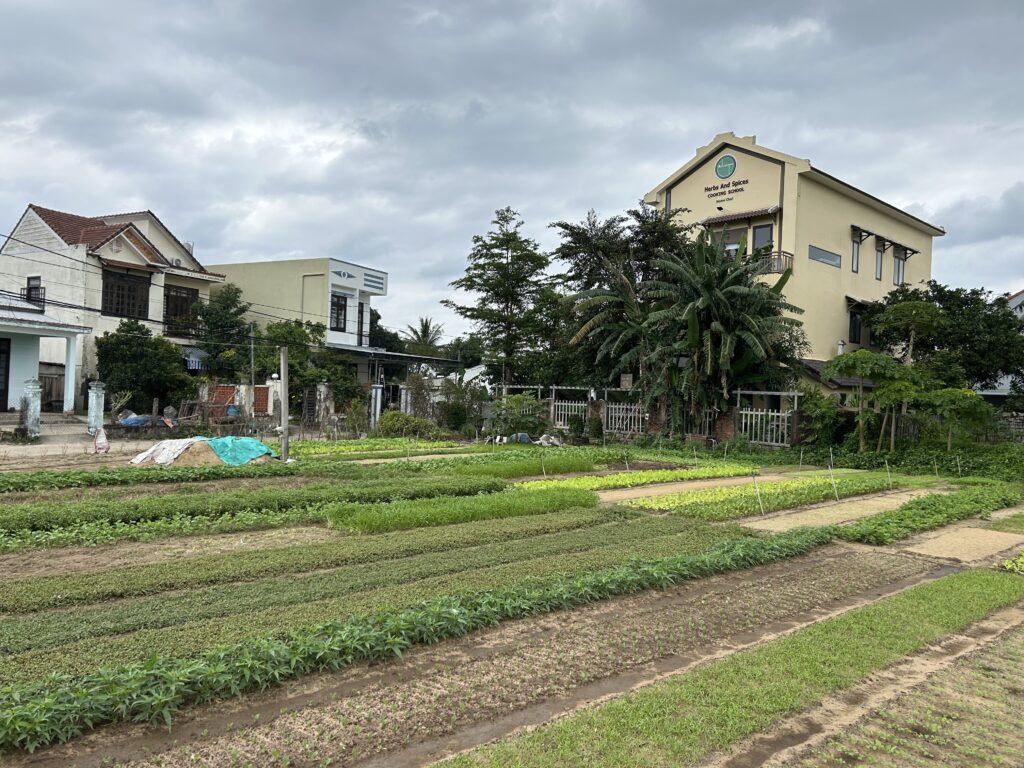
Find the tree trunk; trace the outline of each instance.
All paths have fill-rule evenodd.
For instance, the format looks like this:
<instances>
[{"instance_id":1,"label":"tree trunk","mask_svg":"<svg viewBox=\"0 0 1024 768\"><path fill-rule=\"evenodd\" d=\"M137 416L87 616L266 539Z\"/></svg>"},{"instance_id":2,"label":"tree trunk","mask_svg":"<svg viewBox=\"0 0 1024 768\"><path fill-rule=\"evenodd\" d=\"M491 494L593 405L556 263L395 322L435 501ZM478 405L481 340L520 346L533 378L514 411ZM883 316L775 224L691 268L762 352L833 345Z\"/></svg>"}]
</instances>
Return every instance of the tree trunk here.
<instances>
[{"instance_id":1,"label":"tree trunk","mask_svg":"<svg viewBox=\"0 0 1024 768\"><path fill-rule=\"evenodd\" d=\"M890 426L890 453L895 453L896 426L896 410L893 406L892 413L892 420Z\"/></svg>"},{"instance_id":2,"label":"tree trunk","mask_svg":"<svg viewBox=\"0 0 1024 768\"><path fill-rule=\"evenodd\" d=\"M864 426L864 414L863 377L858 386L858 404L859 408L858 417L858 430L859 452L864 453L866 449L866 444Z\"/></svg>"},{"instance_id":3,"label":"tree trunk","mask_svg":"<svg viewBox=\"0 0 1024 768\"><path fill-rule=\"evenodd\" d=\"M883 420L880 429L876 446L876 455L880 453L883 440L885 435L887 422L888 422L890 413L888 409L883 412Z\"/></svg>"}]
</instances>

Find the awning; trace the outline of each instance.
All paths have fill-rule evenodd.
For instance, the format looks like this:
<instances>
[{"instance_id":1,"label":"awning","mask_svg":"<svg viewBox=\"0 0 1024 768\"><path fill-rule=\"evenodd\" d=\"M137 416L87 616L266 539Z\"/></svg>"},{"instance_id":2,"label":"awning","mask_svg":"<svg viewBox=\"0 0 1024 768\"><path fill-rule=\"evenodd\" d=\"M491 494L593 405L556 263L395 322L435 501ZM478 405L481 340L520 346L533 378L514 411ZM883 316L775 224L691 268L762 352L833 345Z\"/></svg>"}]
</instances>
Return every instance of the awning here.
<instances>
[{"instance_id":1,"label":"awning","mask_svg":"<svg viewBox=\"0 0 1024 768\"><path fill-rule=\"evenodd\" d=\"M706 218L699 223L706 226L768 216L775 214L781 208L777 205L766 208L750 210L736 213L729 213Z\"/></svg>"},{"instance_id":2,"label":"awning","mask_svg":"<svg viewBox=\"0 0 1024 768\"><path fill-rule=\"evenodd\" d=\"M111 267L129 269L158 273L162 271L160 268L148 264L144 264L118 261L99 256L99 260L104 264Z\"/></svg>"},{"instance_id":3,"label":"awning","mask_svg":"<svg viewBox=\"0 0 1024 768\"><path fill-rule=\"evenodd\" d=\"M848 310L857 307L862 308L866 308L872 304L877 303L876 301L862 299L854 296L846 295L846 299Z\"/></svg>"}]
</instances>

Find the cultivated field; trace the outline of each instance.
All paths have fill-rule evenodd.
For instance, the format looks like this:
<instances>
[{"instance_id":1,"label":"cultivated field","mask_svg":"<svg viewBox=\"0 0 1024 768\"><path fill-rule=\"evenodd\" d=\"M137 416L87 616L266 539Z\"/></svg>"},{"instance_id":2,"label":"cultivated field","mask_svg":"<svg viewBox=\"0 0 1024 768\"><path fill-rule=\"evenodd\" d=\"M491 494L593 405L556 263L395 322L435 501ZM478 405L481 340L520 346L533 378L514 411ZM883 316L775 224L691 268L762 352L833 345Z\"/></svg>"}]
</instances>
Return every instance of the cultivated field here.
<instances>
[{"instance_id":1,"label":"cultivated field","mask_svg":"<svg viewBox=\"0 0 1024 768\"><path fill-rule=\"evenodd\" d=\"M961 715L948 687L982 689L992 712L1020 714L1020 688L1004 679L1020 653L1024 577L990 568L1024 547L1020 486L996 481L880 473L765 470L702 452L606 448L473 447L406 440L298 444L295 464L224 468L57 470L0 474L0 571L0 738L4 764L25 766L176 765L419 765L449 758L459 765L759 765L767 759L794 765L877 764L889 734L907 766L932 749L950 764L971 765L972 745L994 738L1009 755L1019 735ZM844 705L851 717L815 742L793 724L886 672L938 648L953 635L972 638L917 675L918 689L889 685L892 712ZM976 628L999 619L999 631Z\"/></svg>"}]
</instances>

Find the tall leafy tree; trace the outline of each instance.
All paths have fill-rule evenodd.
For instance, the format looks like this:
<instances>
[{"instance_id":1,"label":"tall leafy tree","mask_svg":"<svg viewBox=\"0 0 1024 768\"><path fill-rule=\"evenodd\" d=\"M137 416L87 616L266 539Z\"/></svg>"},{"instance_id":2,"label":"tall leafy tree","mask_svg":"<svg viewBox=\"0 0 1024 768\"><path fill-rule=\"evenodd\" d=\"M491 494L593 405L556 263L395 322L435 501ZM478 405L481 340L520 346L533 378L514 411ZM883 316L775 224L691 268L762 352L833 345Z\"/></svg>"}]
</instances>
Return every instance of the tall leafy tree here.
<instances>
[{"instance_id":1,"label":"tall leafy tree","mask_svg":"<svg viewBox=\"0 0 1024 768\"><path fill-rule=\"evenodd\" d=\"M388 329L381 324L381 315L379 311L371 307L370 314L370 322L369 343L371 347L383 348L387 351L400 353L405 351L405 344L398 332Z\"/></svg>"},{"instance_id":2,"label":"tall leafy tree","mask_svg":"<svg viewBox=\"0 0 1024 768\"><path fill-rule=\"evenodd\" d=\"M857 379L857 428L859 451L863 453L866 449L865 429L869 415L865 390L867 382L878 383L901 380L905 376L904 368L887 354L875 352L863 348L839 355L827 363L822 370L822 375L829 378L838 377L848 377Z\"/></svg>"},{"instance_id":3,"label":"tall leafy tree","mask_svg":"<svg viewBox=\"0 0 1024 768\"><path fill-rule=\"evenodd\" d=\"M485 357L485 346L483 338L478 334L470 333L464 336L460 335L449 342L443 349L444 356L459 361L462 368L470 368L481 364Z\"/></svg>"},{"instance_id":4,"label":"tall leafy tree","mask_svg":"<svg viewBox=\"0 0 1024 768\"><path fill-rule=\"evenodd\" d=\"M1013 312L1005 296L997 296L983 289L954 288L931 281L922 288L901 287L891 292L884 302L872 306L865 314L865 321L872 329L874 343L895 355L902 355L907 347L908 337L907 328L888 323L896 305L921 302L931 304L940 312L945 321L929 328L918 328L914 334L913 357L915 362L949 387L976 386L985 387L994 386L1003 376L1024 377L1024 321ZM950 373L963 375L959 382Z\"/></svg>"},{"instance_id":5,"label":"tall leafy tree","mask_svg":"<svg viewBox=\"0 0 1024 768\"><path fill-rule=\"evenodd\" d=\"M460 304L453 300L444 300L443 304L474 323L477 331L487 340L488 348L505 383L513 382L518 358L528 342L535 299L547 281L545 271L549 264L549 257L541 252L536 242L522 235L523 220L513 209L507 207L496 211L492 229L485 234L474 236L465 276L450 283L454 287L475 295L474 303Z\"/></svg>"},{"instance_id":6,"label":"tall leafy tree","mask_svg":"<svg viewBox=\"0 0 1024 768\"><path fill-rule=\"evenodd\" d=\"M325 347L326 326L322 323L316 323L308 321L287 320L267 324L260 332L256 344L256 371L259 376L265 377L278 372L280 365L279 347L288 346L289 394L290 405L294 408L301 403L304 390L321 382L325 382L331 385L336 403L343 404L361 395L361 388L357 381L354 363L343 352Z\"/></svg>"},{"instance_id":7,"label":"tall leafy tree","mask_svg":"<svg viewBox=\"0 0 1024 768\"><path fill-rule=\"evenodd\" d=\"M233 381L249 370L249 351L247 347L250 333L250 322L245 318L252 305L244 301L241 289L236 285L227 283L205 303L197 303L195 310L199 326L197 346L205 352L204 366L210 377Z\"/></svg>"}]
</instances>

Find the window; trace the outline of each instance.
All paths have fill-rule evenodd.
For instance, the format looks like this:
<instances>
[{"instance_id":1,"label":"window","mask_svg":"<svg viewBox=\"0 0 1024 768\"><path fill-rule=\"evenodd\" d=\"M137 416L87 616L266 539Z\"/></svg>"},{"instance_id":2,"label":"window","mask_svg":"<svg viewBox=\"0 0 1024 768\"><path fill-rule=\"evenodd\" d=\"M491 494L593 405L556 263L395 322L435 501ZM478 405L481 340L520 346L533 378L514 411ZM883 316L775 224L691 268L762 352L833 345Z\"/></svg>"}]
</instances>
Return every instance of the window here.
<instances>
[{"instance_id":1,"label":"window","mask_svg":"<svg viewBox=\"0 0 1024 768\"><path fill-rule=\"evenodd\" d=\"M848 342L856 344L861 344L862 332L862 321L860 313L850 311L849 320L849 337Z\"/></svg>"},{"instance_id":2,"label":"window","mask_svg":"<svg viewBox=\"0 0 1024 768\"><path fill-rule=\"evenodd\" d=\"M741 247L746 237L746 228L727 230L722 233L722 240L724 249L726 253L734 257L746 251Z\"/></svg>"},{"instance_id":3,"label":"window","mask_svg":"<svg viewBox=\"0 0 1024 768\"><path fill-rule=\"evenodd\" d=\"M103 270L102 303L102 314L111 316L141 319L147 319L149 298L150 281L149 277L141 277Z\"/></svg>"},{"instance_id":4,"label":"window","mask_svg":"<svg viewBox=\"0 0 1024 768\"><path fill-rule=\"evenodd\" d=\"M813 246L809 246L809 258L811 259L837 268L841 267L841 255Z\"/></svg>"},{"instance_id":5,"label":"window","mask_svg":"<svg viewBox=\"0 0 1024 768\"><path fill-rule=\"evenodd\" d=\"M362 302L358 302L358 317L357 340L357 346L364 346L364 332L363 328L364 322L364 314L365 304Z\"/></svg>"},{"instance_id":6,"label":"window","mask_svg":"<svg viewBox=\"0 0 1024 768\"><path fill-rule=\"evenodd\" d=\"M28 302L41 307L45 304L45 289L42 287L41 276L28 276L26 282L26 287L20 290L21 298Z\"/></svg>"},{"instance_id":7,"label":"window","mask_svg":"<svg viewBox=\"0 0 1024 768\"><path fill-rule=\"evenodd\" d=\"M875 251L875 258L876 262L875 267L875 280L882 280L883 254L884 252L882 247L878 244Z\"/></svg>"},{"instance_id":8,"label":"window","mask_svg":"<svg viewBox=\"0 0 1024 768\"><path fill-rule=\"evenodd\" d=\"M164 284L164 313L165 333L171 335L191 335L195 332L194 312L193 308L200 298L198 289Z\"/></svg>"},{"instance_id":9,"label":"window","mask_svg":"<svg viewBox=\"0 0 1024 768\"><path fill-rule=\"evenodd\" d=\"M851 269L853 273L859 273L859 261L860 241L858 237L852 240L851 263Z\"/></svg>"},{"instance_id":10,"label":"window","mask_svg":"<svg viewBox=\"0 0 1024 768\"><path fill-rule=\"evenodd\" d=\"M906 255L905 251L894 255L893 284L898 286L905 282L905 275Z\"/></svg>"},{"instance_id":11,"label":"window","mask_svg":"<svg viewBox=\"0 0 1024 768\"><path fill-rule=\"evenodd\" d=\"M347 307L347 297L332 293L331 297L330 314L330 330L342 332L346 331Z\"/></svg>"},{"instance_id":12,"label":"window","mask_svg":"<svg viewBox=\"0 0 1024 768\"><path fill-rule=\"evenodd\" d=\"M759 225L753 227L753 250L757 251L763 248L770 248L773 243L773 224Z\"/></svg>"}]
</instances>

